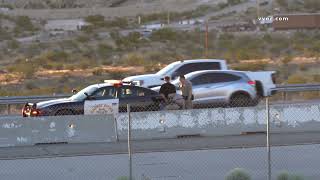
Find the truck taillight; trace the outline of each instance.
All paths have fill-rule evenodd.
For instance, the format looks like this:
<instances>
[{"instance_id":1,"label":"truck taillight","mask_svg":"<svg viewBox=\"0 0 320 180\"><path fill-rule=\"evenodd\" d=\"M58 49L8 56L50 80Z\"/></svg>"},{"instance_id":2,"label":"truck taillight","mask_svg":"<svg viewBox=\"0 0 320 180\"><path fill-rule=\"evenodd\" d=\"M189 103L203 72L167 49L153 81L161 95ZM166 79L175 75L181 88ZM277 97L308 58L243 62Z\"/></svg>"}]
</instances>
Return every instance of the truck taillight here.
<instances>
[{"instance_id":1,"label":"truck taillight","mask_svg":"<svg viewBox=\"0 0 320 180\"><path fill-rule=\"evenodd\" d=\"M256 82L254 81L248 81L248 84L254 86L256 85Z\"/></svg>"}]
</instances>

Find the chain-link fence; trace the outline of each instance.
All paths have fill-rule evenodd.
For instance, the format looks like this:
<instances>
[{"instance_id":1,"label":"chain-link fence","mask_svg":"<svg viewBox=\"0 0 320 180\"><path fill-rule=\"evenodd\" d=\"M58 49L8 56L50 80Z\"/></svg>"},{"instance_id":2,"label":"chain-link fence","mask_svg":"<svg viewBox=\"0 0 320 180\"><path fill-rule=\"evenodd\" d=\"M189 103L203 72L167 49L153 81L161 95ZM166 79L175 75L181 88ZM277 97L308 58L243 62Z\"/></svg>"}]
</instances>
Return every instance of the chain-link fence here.
<instances>
[{"instance_id":1,"label":"chain-link fence","mask_svg":"<svg viewBox=\"0 0 320 180\"><path fill-rule=\"evenodd\" d=\"M315 96L312 100L285 99L273 97L262 99L255 105L250 105L242 99L237 99L236 104L216 103L199 106L193 101L193 108L184 108L184 101L180 105L173 101L145 105L145 102L127 103L120 104L114 120L110 115L83 115L85 110L79 106L66 106L66 113L57 114L52 112L60 112L58 107L50 109L53 114L45 116L44 111L38 112L41 117L15 119L15 117L3 118L2 130L11 133L16 131L17 140L25 143L31 138L35 143L37 139L46 143L34 146L12 147L0 148L0 171L1 179L12 180L24 178L32 179L103 179L118 180L122 179L147 180L169 180L180 179L189 180L200 179L204 180L219 179L252 179L256 180L275 179L301 179L316 180L320 178L320 172L318 166L320 116L319 96ZM99 107L96 112L106 114L111 112L110 106ZM30 132L31 136L23 136L18 128L27 128L26 132ZM287 92L288 97L296 98L296 92ZM21 157L26 158L49 157L51 158L22 160ZM59 136L59 132L67 133L68 137ZM6 134L2 134L1 145L2 147ZM32 103L29 110L25 113L32 113ZM81 113L71 114L75 109ZM62 138L66 143L60 144ZM42 130L36 133L37 128ZM23 125L18 124L23 121Z\"/></svg>"},{"instance_id":2,"label":"chain-link fence","mask_svg":"<svg viewBox=\"0 0 320 180\"><path fill-rule=\"evenodd\" d=\"M168 109L156 112L130 112L130 119L123 117L118 119L120 124L119 136L122 141L129 137L131 146L132 158L131 165L133 179L228 179L231 175L239 176L233 179L249 176L254 180L275 179L320 179L320 173L317 169L318 159L313 157L318 153L319 138L315 137L319 134L320 124L320 109L318 92L286 92L287 98L274 97L263 99L255 106L249 106L246 101L238 100L237 106L222 104L216 106L208 105L185 110L176 110ZM176 141L158 142L162 152L152 153L141 153L141 147L134 148L135 142L142 140L151 140L165 138L173 139L178 138ZM311 100L304 98L311 95L315 98ZM233 139L235 135L242 135L237 139ZM128 135L128 122L131 128ZM180 149L180 144L184 144L184 148ZM209 141L206 137L213 137Z\"/></svg>"}]
</instances>

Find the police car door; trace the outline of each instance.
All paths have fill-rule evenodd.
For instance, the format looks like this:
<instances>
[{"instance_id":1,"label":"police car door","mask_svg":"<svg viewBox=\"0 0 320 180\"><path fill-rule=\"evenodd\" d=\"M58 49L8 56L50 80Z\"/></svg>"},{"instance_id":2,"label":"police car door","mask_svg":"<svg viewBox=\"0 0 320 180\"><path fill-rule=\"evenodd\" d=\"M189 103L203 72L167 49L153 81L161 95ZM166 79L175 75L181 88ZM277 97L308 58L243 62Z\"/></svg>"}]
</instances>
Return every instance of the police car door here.
<instances>
[{"instance_id":1,"label":"police car door","mask_svg":"<svg viewBox=\"0 0 320 180\"><path fill-rule=\"evenodd\" d=\"M118 113L119 105L119 99L116 99L116 88L112 86L106 86L98 89L91 95L85 100L84 107L84 113L85 115L100 114L116 114Z\"/></svg>"},{"instance_id":2,"label":"police car door","mask_svg":"<svg viewBox=\"0 0 320 180\"><path fill-rule=\"evenodd\" d=\"M132 111L142 111L147 110L145 109L153 103L144 91L144 88L143 88L136 86L127 86L125 85L119 88L118 97L120 101L120 112L126 112L127 108L127 105L130 104L131 110Z\"/></svg>"}]
</instances>

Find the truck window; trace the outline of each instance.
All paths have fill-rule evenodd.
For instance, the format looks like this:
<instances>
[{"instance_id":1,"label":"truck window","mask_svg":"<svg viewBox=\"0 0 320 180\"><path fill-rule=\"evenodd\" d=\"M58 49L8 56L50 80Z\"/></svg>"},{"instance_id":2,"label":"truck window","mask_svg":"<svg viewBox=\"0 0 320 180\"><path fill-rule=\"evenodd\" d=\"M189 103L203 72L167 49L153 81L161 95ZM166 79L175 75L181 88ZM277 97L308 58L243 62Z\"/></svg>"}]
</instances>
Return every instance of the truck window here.
<instances>
[{"instance_id":1,"label":"truck window","mask_svg":"<svg viewBox=\"0 0 320 180\"><path fill-rule=\"evenodd\" d=\"M176 76L183 75L196 71L207 70L220 70L221 68L220 63L218 62L202 62L200 63L192 63L186 64L177 69L175 74Z\"/></svg>"}]
</instances>

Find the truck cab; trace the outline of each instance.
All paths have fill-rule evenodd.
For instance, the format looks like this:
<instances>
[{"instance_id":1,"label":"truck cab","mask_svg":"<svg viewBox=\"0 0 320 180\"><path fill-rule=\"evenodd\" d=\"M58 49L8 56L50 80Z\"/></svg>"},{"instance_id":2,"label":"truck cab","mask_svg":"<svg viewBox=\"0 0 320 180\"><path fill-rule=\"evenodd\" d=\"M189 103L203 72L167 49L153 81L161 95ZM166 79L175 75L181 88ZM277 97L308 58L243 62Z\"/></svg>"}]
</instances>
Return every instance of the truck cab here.
<instances>
[{"instance_id":1,"label":"truck cab","mask_svg":"<svg viewBox=\"0 0 320 180\"><path fill-rule=\"evenodd\" d=\"M177 61L170 64L158 72L154 74L150 74L133 76L128 77L122 80L125 81L129 81L136 82L136 85L149 88L155 87L160 85L163 84L163 79L165 76L169 76L173 80L177 79L180 75L184 75L192 72L204 70L228 70L227 65L225 60L213 59L198 59L194 60L187 60Z\"/></svg>"}]
</instances>

